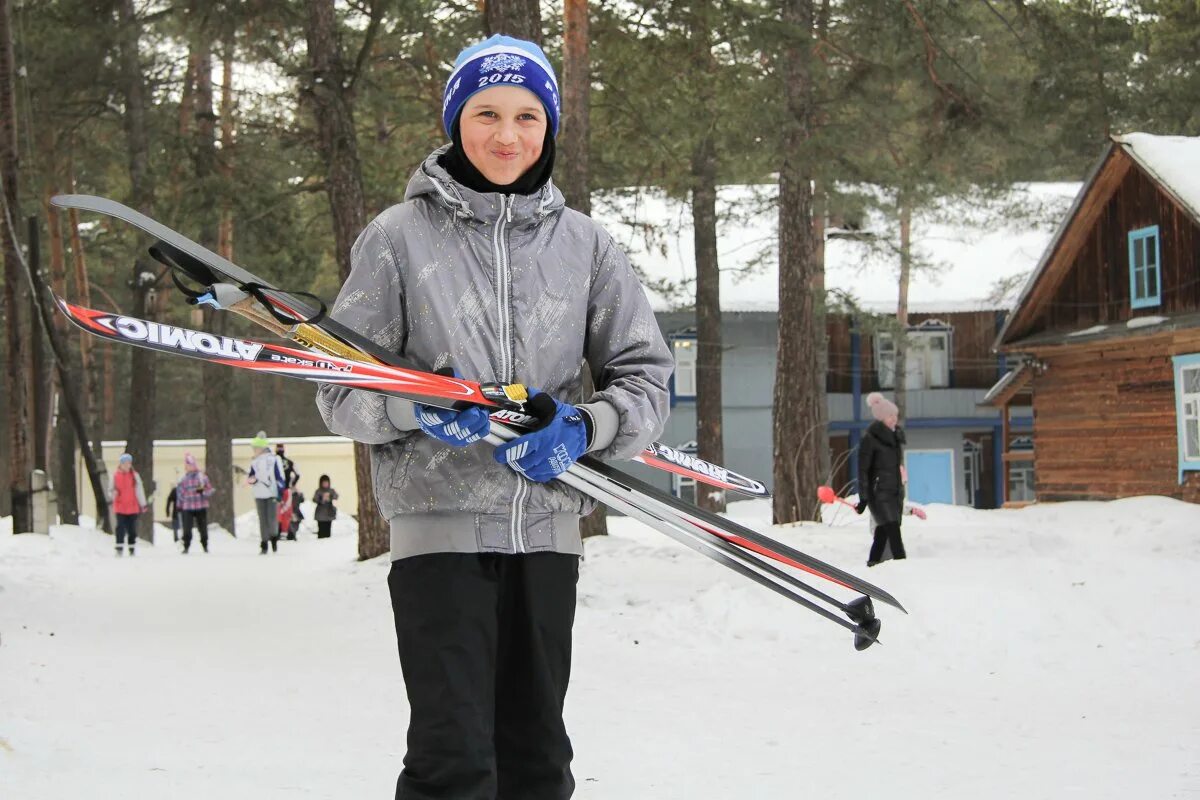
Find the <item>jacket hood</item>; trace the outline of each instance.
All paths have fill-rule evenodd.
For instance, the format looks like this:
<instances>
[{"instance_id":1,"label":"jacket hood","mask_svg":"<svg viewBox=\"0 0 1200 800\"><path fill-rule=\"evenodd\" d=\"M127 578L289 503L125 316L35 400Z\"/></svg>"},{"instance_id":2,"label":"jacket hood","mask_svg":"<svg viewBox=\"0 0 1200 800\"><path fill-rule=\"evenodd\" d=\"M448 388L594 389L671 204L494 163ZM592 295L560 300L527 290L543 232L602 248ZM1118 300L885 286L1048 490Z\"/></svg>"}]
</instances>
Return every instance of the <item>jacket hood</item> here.
<instances>
[{"instance_id":1,"label":"jacket hood","mask_svg":"<svg viewBox=\"0 0 1200 800\"><path fill-rule=\"evenodd\" d=\"M534 224L565 207L565 199L550 179L538 192L531 195L509 195L477 192L457 182L438 162L438 158L452 146L448 144L431 153L417 169L410 180L405 193L405 200L426 196L459 218L489 224L496 221L506 205L509 221L516 224L527 223Z\"/></svg>"},{"instance_id":2,"label":"jacket hood","mask_svg":"<svg viewBox=\"0 0 1200 800\"><path fill-rule=\"evenodd\" d=\"M887 446L895 447L906 443L906 438L902 428L898 425L894 431L887 426L884 422L876 420L869 425L867 429L867 434L872 436Z\"/></svg>"}]
</instances>

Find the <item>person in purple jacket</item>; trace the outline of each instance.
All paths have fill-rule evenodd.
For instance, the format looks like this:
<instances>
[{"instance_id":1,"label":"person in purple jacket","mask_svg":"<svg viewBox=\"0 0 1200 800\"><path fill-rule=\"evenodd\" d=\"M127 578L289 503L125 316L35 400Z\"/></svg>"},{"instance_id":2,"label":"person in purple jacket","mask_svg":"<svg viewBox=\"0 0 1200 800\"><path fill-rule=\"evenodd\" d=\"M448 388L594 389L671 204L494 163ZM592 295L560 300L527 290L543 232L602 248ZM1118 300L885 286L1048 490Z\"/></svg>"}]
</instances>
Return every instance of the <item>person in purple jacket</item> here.
<instances>
[{"instance_id":1,"label":"person in purple jacket","mask_svg":"<svg viewBox=\"0 0 1200 800\"><path fill-rule=\"evenodd\" d=\"M189 452L184 455L185 473L176 486L176 508L182 514L183 542L183 553L188 554L191 545L193 525L199 529L200 542L204 552L208 553L207 512L210 498L215 491L206 473L200 470L195 456Z\"/></svg>"}]
</instances>

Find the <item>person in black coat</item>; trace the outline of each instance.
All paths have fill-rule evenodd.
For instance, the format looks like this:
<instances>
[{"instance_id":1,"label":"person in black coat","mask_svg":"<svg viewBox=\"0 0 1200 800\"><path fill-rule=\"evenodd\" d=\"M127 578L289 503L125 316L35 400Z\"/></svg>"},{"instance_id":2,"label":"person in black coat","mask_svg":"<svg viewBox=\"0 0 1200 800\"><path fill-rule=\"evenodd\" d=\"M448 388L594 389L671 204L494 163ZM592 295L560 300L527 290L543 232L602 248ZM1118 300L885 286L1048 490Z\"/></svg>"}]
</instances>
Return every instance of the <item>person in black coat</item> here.
<instances>
[{"instance_id":1,"label":"person in black coat","mask_svg":"<svg viewBox=\"0 0 1200 800\"><path fill-rule=\"evenodd\" d=\"M868 395L867 401L875 420L867 429L861 440L858 450L858 489L860 501L856 507L858 514L869 507L873 523L874 536L867 563L868 568L890 558L905 559L906 555L901 535L901 520L904 510L904 487L906 480L903 464L904 433L898 424L898 407L878 392Z\"/></svg>"}]
</instances>

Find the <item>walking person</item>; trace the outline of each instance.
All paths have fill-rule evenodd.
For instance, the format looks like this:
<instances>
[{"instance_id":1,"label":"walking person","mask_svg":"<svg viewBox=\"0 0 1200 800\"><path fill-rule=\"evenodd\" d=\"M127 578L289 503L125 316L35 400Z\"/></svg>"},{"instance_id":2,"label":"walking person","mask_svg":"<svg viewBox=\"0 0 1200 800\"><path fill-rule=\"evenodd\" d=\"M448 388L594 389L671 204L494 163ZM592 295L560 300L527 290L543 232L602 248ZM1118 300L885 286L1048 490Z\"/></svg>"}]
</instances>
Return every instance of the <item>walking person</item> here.
<instances>
[{"instance_id":1,"label":"walking person","mask_svg":"<svg viewBox=\"0 0 1200 800\"><path fill-rule=\"evenodd\" d=\"M312 497L315 505L314 516L318 526L317 539L330 538L332 522L336 517L337 510L333 503L338 499L338 493L333 489L328 475L321 475L319 481L319 487Z\"/></svg>"},{"instance_id":2,"label":"walking person","mask_svg":"<svg viewBox=\"0 0 1200 800\"><path fill-rule=\"evenodd\" d=\"M115 551L117 556L122 556L126 545L130 556L135 555L137 519L140 514L148 510L148 506L142 479L133 467L133 456L127 452L119 456L117 469L110 478L109 487L109 496L116 519L115 533L116 539Z\"/></svg>"},{"instance_id":3,"label":"walking person","mask_svg":"<svg viewBox=\"0 0 1200 800\"><path fill-rule=\"evenodd\" d=\"M252 487L259 524L260 536L260 554L266 554L269 546L272 551L278 550L278 533L277 504L284 485L282 469L278 458L271 450L270 442L266 437L265 432L261 431L250 441L254 454L246 480Z\"/></svg>"},{"instance_id":4,"label":"walking person","mask_svg":"<svg viewBox=\"0 0 1200 800\"><path fill-rule=\"evenodd\" d=\"M296 488L294 486L290 491L290 501L291 511L288 529L288 539L295 540L302 521L305 517L301 508L306 496Z\"/></svg>"},{"instance_id":5,"label":"walking person","mask_svg":"<svg viewBox=\"0 0 1200 800\"><path fill-rule=\"evenodd\" d=\"M560 98L553 68L537 44L495 35L459 54L445 88L442 124L452 143L435 150L415 171L402 202L381 213L361 234L352 251L352 269L330 317L427 369L452 368L473 379L533 385L529 406L542 418L541 428L495 449L469 445L487 434L489 417L483 409L441 410L332 385L321 386L317 404L330 431L371 445L376 501L390 525L392 567L388 578L401 666L411 709L404 767L397 781L397 799L474 798L566 799L573 793L572 748L562 717L568 681L580 554L579 518L594 507L590 498L551 480L587 451L605 460L630 458L661 433L668 410L672 359L635 272L611 236L590 218L568 208L552 180ZM581 364L586 357L597 391L583 398Z\"/></svg>"},{"instance_id":6,"label":"walking person","mask_svg":"<svg viewBox=\"0 0 1200 800\"><path fill-rule=\"evenodd\" d=\"M208 552L207 512L209 505L209 498L216 492L206 473L200 470L196 458L188 451L184 456L185 472L176 487L178 506L182 513L183 541L183 553L188 554L191 545L193 525L198 528L200 541L203 551Z\"/></svg>"},{"instance_id":7,"label":"walking person","mask_svg":"<svg viewBox=\"0 0 1200 800\"><path fill-rule=\"evenodd\" d=\"M904 499L907 477L904 465L903 451L906 440L903 429L899 425L898 406L878 392L872 392L866 399L874 419L863 435L858 448L858 482L859 502L855 510L860 514L869 507L872 522L873 540L866 563L869 568L888 559L906 559L906 554L901 534L901 519L904 512Z\"/></svg>"},{"instance_id":8,"label":"walking person","mask_svg":"<svg viewBox=\"0 0 1200 800\"><path fill-rule=\"evenodd\" d=\"M276 512L277 526L276 538L282 538L295 541L295 536L290 531L293 511L292 492L285 484L278 502ZM286 472L284 478L286 482Z\"/></svg>"},{"instance_id":9,"label":"walking person","mask_svg":"<svg viewBox=\"0 0 1200 800\"><path fill-rule=\"evenodd\" d=\"M166 500L165 511L172 527L173 535L173 541L177 542L180 540L181 524L181 513L178 508L177 503L177 486L172 486Z\"/></svg>"},{"instance_id":10,"label":"walking person","mask_svg":"<svg viewBox=\"0 0 1200 800\"><path fill-rule=\"evenodd\" d=\"M280 461L283 477L284 492L281 498L278 511L281 527L280 535L289 540L296 540L295 531L292 527L293 501L294 488L300 480L300 474L295 468L294 461L286 456L285 445L281 442L275 444L275 452ZM286 527L283 523L286 515Z\"/></svg>"},{"instance_id":11,"label":"walking person","mask_svg":"<svg viewBox=\"0 0 1200 800\"><path fill-rule=\"evenodd\" d=\"M284 477L284 485L289 488L296 486L301 478L300 473L296 470L294 461L286 456L286 449L284 443L280 442L275 444L275 451L276 455L280 460L281 467Z\"/></svg>"}]
</instances>

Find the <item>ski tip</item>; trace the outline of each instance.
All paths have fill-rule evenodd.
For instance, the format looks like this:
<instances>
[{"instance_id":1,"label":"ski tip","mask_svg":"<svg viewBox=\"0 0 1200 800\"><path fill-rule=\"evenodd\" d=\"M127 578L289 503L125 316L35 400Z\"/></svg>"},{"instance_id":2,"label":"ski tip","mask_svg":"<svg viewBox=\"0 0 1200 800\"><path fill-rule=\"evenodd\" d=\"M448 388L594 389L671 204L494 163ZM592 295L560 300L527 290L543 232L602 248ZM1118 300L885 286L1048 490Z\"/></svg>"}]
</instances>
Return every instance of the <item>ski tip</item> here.
<instances>
[{"instance_id":1,"label":"ski tip","mask_svg":"<svg viewBox=\"0 0 1200 800\"><path fill-rule=\"evenodd\" d=\"M88 197L87 195L71 194L58 194L51 197L50 201L52 205L62 208L72 208L77 207L80 201Z\"/></svg>"},{"instance_id":2,"label":"ski tip","mask_svg":"<svg viewBox=\"0 0 1200 800\"><path fill-rule=\"evenodd\" d=\"M866 594L883 603L898 610L907 615L909 613L905 607L891 594L877 587L868 585L868 590L866 591L859 587L851 587Z\"/></svg>"},{"instance_id":3,"label":"ski tip","mask_svg":"<svg viewBox=\"0 0 1200 800\"><path fill-rule=\"evenodd\" d=\"M879 641L878 636L882 625L882 621L878 619L871 619L858 626L855 632L854 643L855 650L860 652L868 648Z\"/></svg>"}]
</instances>

